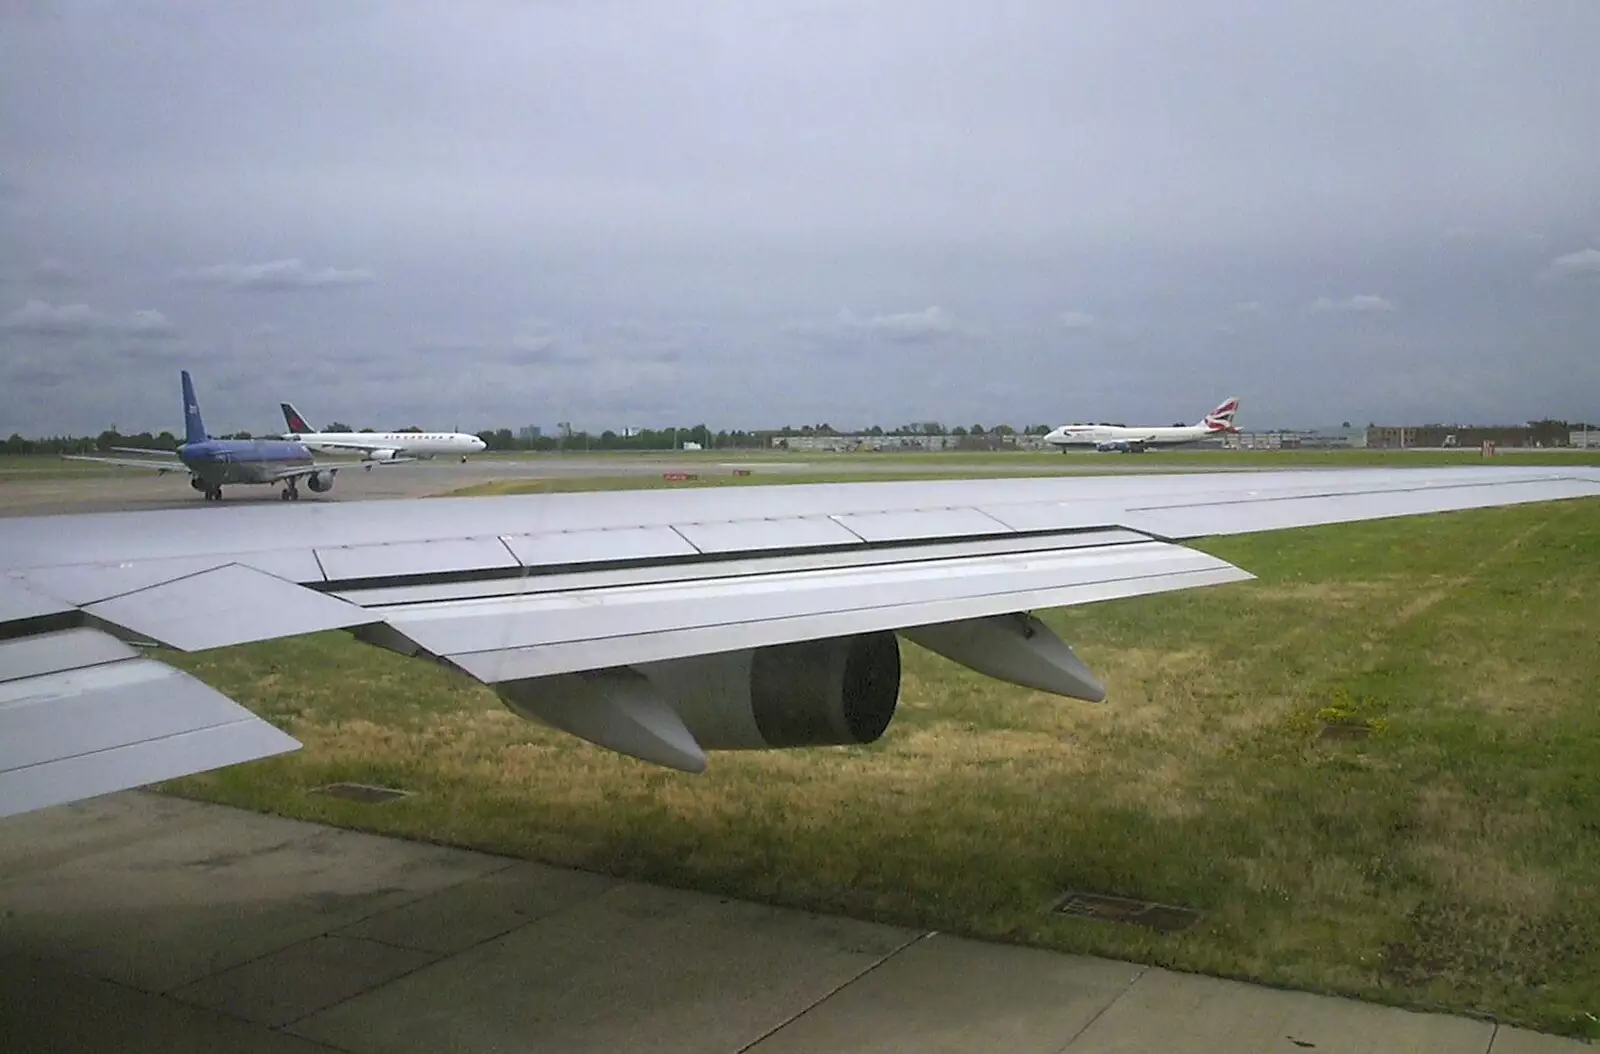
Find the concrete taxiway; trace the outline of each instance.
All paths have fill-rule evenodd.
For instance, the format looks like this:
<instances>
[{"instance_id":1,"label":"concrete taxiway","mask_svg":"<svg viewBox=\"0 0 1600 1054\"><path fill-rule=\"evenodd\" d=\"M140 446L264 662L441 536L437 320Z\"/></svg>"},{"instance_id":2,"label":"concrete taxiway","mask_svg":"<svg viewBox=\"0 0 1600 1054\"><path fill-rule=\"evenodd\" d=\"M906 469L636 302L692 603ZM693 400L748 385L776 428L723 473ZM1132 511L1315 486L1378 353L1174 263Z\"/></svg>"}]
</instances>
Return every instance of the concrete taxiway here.
<instances>
[{"instance_id":1,"label":"concrete taxiway","mask_svg":"<svg viewBox=\"0 0 1600 1054\"><path fill-rule=\"evenodd\" d=\"M775 480L806 474L872 475L913 473L947 477L1022 474L1098 475L1116 472L1253 471L1248 467L1220 463L1214 466L1175 465L1087 455L1061 459L1061 465L1039 459L943 462L930 459L854 458L848 455L821 455L803 460L769 457L677 457L666 455L539 455L474 458L465 463L444 459L370 468L346 461L331 492L315 495L301 487L302 500L319 502L426 497L496 480L532 480L583 477L646 477L678 472L725 477L739 470ZM137 469L92 468L66 477L42 472L36 480L24 470L0 479L0 515L15 516L190 507L211 508L180 473L157 477ZM224 505L279 500L279 488L264 486L226 487Z\"/></svg>"},{"instance_id":2,"label":"concrete taxiway","mask_svg":"<svg viewBox=\"0 0 1600 1054\"><path fill-rule=\"evenodd\" d=\"M136 792L0 820L0 1051L233 1051L266 1054L535 1051L836 1052L1228 1052L1434 1052L1456 1054L1577 1054L1588 1045L1487 1022L1404 1010L747 903Z\"/></svg>"}]
</instances>

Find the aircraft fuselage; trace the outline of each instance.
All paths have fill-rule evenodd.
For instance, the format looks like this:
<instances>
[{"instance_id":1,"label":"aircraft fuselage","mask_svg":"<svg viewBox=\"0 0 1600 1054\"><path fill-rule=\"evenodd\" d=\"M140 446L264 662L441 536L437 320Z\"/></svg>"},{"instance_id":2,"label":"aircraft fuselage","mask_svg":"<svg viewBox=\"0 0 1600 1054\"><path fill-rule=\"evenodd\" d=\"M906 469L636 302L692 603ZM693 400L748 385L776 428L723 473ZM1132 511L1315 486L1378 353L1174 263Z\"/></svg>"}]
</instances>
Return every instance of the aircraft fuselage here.
<instances>
[{"instance_id":1,"label":"aircraft fuselage","mask_svg":"<svg viewBox=\"0 0 1600 1054\"><path fill-rule=\"evenodd\" d=\"M226 484L267 484L279 482L283 470L309 466L313 461L312 453L301 443L270 440L209 440L183 444L177 450L178 457L196 480L211 487L219 487Z\"/></svg>"}]
</instances>

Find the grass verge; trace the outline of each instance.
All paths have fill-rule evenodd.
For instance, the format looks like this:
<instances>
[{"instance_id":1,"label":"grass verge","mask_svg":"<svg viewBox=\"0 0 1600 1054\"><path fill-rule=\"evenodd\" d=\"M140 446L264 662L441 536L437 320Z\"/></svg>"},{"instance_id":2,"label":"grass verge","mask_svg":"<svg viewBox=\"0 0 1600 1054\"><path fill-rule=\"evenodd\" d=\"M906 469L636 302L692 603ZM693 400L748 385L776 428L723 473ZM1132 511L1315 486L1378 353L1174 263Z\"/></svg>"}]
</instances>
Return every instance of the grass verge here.
<instances>
[{"instance_id":1,"label":"grass verge","mask_svg":"<svg viewBox=\"0 0 1600 1054\"><path fill-rule=\"evenodd\" d=\"M1046 617L1110 685L1110 701L1097 707L996 684L907 644L901 711L882 741L866 748L718 755L702 777L656 769L519 720L474 681L328 635L171 658L305 741L303 752L167 784L177 794L777 903L1413 1006L1482 1014L1554 1032L1600 1036L1600 766L1593 761L1600 736L1600 502L1586 500L1220 539L1200 546L1261 576L1257 582L1050 612ZM1047 906L1069 887L1199 908L1203 921L1177 935L1049 913ZM338 779L404 786L416 795L373 807L306 793ZM1325 724L1366 728L1365 738L1324 736Z\"/></svg>"}]
</instances>

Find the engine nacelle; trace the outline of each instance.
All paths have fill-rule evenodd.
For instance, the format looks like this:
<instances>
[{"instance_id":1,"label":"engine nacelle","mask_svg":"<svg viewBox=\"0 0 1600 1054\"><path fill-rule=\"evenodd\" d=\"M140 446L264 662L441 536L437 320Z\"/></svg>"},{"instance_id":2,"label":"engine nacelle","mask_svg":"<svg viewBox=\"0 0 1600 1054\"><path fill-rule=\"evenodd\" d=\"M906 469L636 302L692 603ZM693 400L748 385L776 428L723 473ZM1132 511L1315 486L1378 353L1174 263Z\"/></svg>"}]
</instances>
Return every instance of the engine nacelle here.
<instances>
[{"instance_id":1,"label":"engine nacelle","mask_svg":"<svg viewBox=\"0 0 1600 1054\"><path fill-rule=\"evenodd\" d=\"M896 634L886 631L588 672L502 683L493 686L508 707L519 715L546 723L604 747L678 769L703 771L706 749L766 749L871 743L883 735L897 708L901 659Z\"/></svg>"},{"instance_id":2,"label":"engine nacelle","mask_svg":"<svg viewBox=\"0 0 1600 1054\"><path fill-rule=\"evenodd\" d=\"M312 492L321 493L330 492L334 485L334 474L330 472L315 472L306 477L306 485Z\"/></svg>"},{"instance_id":3,"label":"engine nacelle","mask_svg":"<svg viewBox=\"0 0 1600 1054\"><path fill-rule=\"evenodd\" d=\"M210 490L210 485L197 476L191 476L189 481L190 485L195 491L205 493Z\"/></svg>"},{"instance_id":4,"label":"engine nacelle","mask_svg":"<svg viewBox=\"0 0 1600 1054\"><path fill-rule=\"evenodd\" d=\"M397 450L384 448L372 450L367 452L364 459L372 461L390 461L395 459L398 455Z\"/></svg>"}]
</instances>

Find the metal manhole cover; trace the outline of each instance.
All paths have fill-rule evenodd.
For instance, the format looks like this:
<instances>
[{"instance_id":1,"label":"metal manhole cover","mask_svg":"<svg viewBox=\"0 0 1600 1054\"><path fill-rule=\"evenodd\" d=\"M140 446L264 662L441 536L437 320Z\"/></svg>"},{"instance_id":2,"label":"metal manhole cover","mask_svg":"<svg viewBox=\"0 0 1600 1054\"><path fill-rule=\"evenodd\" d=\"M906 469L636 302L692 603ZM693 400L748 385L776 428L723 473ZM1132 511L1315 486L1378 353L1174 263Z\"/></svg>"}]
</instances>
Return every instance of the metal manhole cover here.
<instances>
[{"instance_id":1,"label":"metal manhole cover","mask_svg":"<svg viewBox=\"0 0 1600 1054\"><path fill-rule=\"evenodd\" d=\"M1138 925L1164 932L1177 932L1188 928L1200 919L1200 913L1191 909L1120 897L1084 892L1070 892L1052 909L1057 913L1098 920Z\"/></svg>"},{"instance_id":2,"label":"metal manhole cover","mask_svg":"<svg viewBox=\"0 0 1600 1054\"><path fill-rule=\"evenodd\" d=\"M341 782L313 789L311 793L336 797L365 804L380 804L408 796L412 793L406 790L346 782Z\"/></svg>"}]
</instances>

